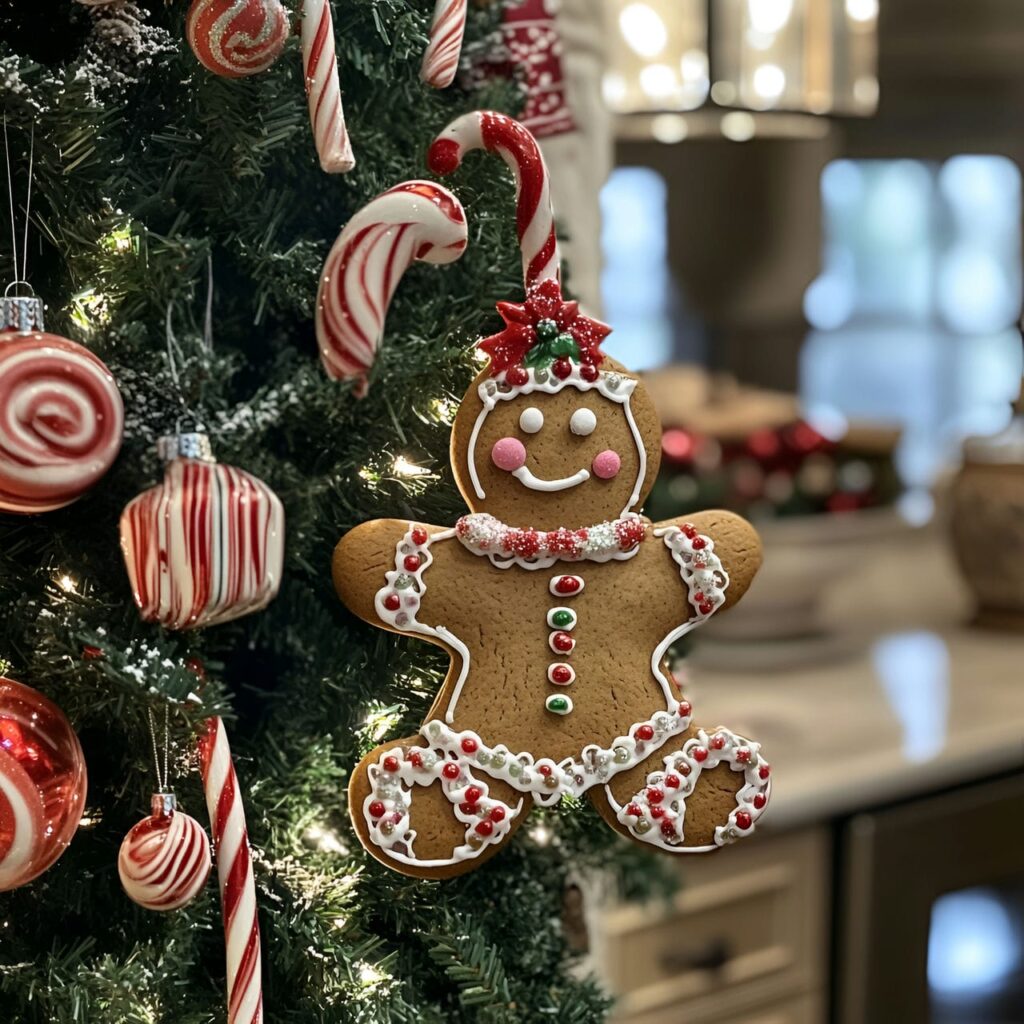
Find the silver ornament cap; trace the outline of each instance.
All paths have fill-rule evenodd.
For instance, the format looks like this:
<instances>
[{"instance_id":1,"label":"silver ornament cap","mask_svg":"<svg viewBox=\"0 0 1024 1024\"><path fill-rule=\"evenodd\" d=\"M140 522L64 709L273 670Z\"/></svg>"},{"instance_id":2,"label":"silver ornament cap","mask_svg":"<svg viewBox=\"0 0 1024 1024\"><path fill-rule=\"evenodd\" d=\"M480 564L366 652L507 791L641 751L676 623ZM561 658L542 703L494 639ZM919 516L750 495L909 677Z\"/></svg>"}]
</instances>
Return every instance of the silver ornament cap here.
<instances>
[{"instance_id":1,"label":"silver ornament cap","mask_svg":"<svg viewBox=\"0 0 1024 1024\"><path fill-rule=\"evenodd\" d=\"M164 436L157 441L157 450L160 457L164 462L169 462L177 458L183 458L212 463L216 461L209 436L204 432L196 431Z\"/></svg>"},{"instance_id":2,"label":"silver ornament cap","mask_svg":"<svg viewBox=\"0 0 1024 1024\"><path fill-rule=\"evenodd\" d=\"M158 818L170 817L176 811L176 798L174 792L158 792L152 794L151 801L151 817Z\"/></svg>"},{"instance_id":3,"label":"silver ornament cap","mask_svg":"<svg viewBox=\"0 0 1024 1024\"><path fill-rule=\"evenodd\" d=\"M35 296L26 297L5 295L0 300L0 332L16 332L24 334L44 330L44 305L42 300Z\"/></svg>"}]
</instances>

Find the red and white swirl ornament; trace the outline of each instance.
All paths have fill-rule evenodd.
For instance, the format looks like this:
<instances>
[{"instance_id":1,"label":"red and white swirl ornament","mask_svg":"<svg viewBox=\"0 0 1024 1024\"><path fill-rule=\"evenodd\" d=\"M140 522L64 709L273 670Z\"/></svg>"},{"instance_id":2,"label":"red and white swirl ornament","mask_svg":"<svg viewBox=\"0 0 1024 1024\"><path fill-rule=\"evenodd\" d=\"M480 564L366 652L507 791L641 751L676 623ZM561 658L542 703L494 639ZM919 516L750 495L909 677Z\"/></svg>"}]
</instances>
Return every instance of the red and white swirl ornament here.
<instances>
[{"instance_id":1,"label":"red and white swirl ornament","mask_svg":"<svg viewBox=\"0 0 1024 1024\"><path fill-rule=\"evenodd\" d=\"M316 312L316 332L323 366L330 377L337 380L357 380L356 395L362 397L367 391L367 376L381 342L387 309L402 275L415 260L442 265L458 259L465 249L468 237L465 213L459 201L450 191L432 182L415 180L399 184L373 199L350 219L330 250L320 278Z\"/></svg>"},{"instance_id":2,"label":"red and white swirl ornament","mask_svg":"<svg viewBox=\"0 0 1024 1024\"><path fill-rule=\"evenodd\" d=\"M86 795L86 767L79 741L62 711L38 692L15 681L0 677L0 893L28 883L50 867L67 848L81 819Z\"/></svg>"},{"instance_id":3,"label":"red and white swirl ornament","mask_svg":"<svg viewBox=\"0 0 1024 1024\"><path fill-rule=\"evenodd\" d=\"M137 823L123 839L118 858L118 872L124 890L133 901L146 909L163 912L176 910L190 903L205 886L212 867L210 845L203 827L192 817L176 808L174 794L159 793L153 795L151 816Z\"/></svg>"},{"instance_id":4,"label":"red and white swirl ornament","mask_svg":"<svg viewBox=\"0 0 1024 1024\"><path fill-rule=\"evenodd\" d=\"M186 37L196 57L208 70L223 77L236 78L254 75L268 68L278 57L286 44L290 30L287 13L279 0L193 0L186 19Z\"/></svg>"},{"instance_id":5,"label":"red and white swirl ornament","mask_svg":"<svg viewBox=\"0 0 1024 1024\"><path fill-rule=\"evenodd\" d=\"M126 506L120 520L121 545L136 603L144 620L159 622L168 629L183 630L223 623L262 609L274 598L280 586L283 563L284 515L281 503L270 487L257 478L236 468L214 462L205 434L185 434L161 440L161 450L168 462L163 482L141 494Z\"/></svg>"},{"instance_id":6,"label":"red and white swirl ornament","mask_svg":"<svg viewBox=\"0 0 1024 1024\"><path fill-rule=\"evenodd\" d=\"M445 88L451 84L458 68L467 15L467 0L436 0L427 48L424 53L421 69L421 80L435 88Z\"/></svg>"},{"instance_id":7,"label":"red and white swirl ornament","mask_svg":"<svg viewBox=\"0 0 1024 1024\"><path fill-rule=\"evenodd\" d=\"M108 368L88 350L70 340L42 331L42 304L39 299L7 298L0 300L0 510L26 514L49 511L71 504L107 472L120 450L124 422L123 405L117 386Z\"/></svg>"},{"instance_id":8,"label":"red and white swirl ornament","mask_svg":"<svg viewBox=\"0 0 1024 1024\"><path fill-rule=\"evenodd\" d=\"M451 122L435 139L428 152L428 164L432 172L441 175L450 174L460 165L466 151L482 148L501 157L513 172L516 183L517 209L517 231L521 247L524 281L527 291L548 278L560 279L560 256L556 237L548 171L535 138L523 125L507 115L488 111L476 111L464 115Z\"/></svg>"},{"instance_id":9,"label":"red and white swirl ornament","mask_svg":"<svg viewBox=\"0 0 1024 1024\"><path fill-rule=\"evenodd\" d=\"M206 731L199 743L201 769L215 848L225 930L228 1004L228 1024L262 1024L263 1006L260 936L254 876L241 793L222 719L216 717L209 720Z\"/></svg>"},{"instance_id":10,"label":"red and white swirl ornament","mask_svg":"<svg viewBox=\"0 0 1024 1024\"><path fill-rule=\"evenodd\" d=\"M311 126L321 167L326 173L343 173L353 169L355 162L343 110L330 0L302 0L301 40L305 81Z\"/></svg>"}]
</instances>

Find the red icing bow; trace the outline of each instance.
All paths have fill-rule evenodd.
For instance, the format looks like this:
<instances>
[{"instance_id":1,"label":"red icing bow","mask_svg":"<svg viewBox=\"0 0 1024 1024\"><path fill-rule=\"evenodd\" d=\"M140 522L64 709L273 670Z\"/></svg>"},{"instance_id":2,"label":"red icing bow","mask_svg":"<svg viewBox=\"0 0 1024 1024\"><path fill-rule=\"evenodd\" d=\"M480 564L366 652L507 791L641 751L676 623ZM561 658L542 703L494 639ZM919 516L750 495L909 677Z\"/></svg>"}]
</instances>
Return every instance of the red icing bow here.
<instances>
[{"instance_id":1,"label":"red icing bow","mask_svg":"<svg viewBox=\"0 0 1024 1024\"><path fill-rule=\"evenodd\" d=\"M478 345L490 358L490 374L495 376L514 367L555 367L557 377L568 376L570 361L596 368L605 359L599 344L612 331L609 326L579 313L577 301L563 301L559 281L550 277L532 288L524 303L499 302L496 307L506 324L505 330L479 341ZM558 373L559 365L566 367L565 373Z\"/></svg>"}]
</instances>

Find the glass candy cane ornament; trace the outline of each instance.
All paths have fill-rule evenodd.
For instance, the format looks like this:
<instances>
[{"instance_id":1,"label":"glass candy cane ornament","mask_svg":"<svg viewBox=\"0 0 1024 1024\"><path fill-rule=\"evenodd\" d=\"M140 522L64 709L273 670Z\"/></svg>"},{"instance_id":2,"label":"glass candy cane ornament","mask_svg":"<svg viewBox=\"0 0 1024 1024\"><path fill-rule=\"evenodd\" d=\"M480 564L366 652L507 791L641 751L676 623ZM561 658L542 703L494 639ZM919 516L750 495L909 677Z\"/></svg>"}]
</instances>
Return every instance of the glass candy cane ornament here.
<instances>
[{"instance_id":1,"label":"glass candy cane ornament","mask_svg":"<svg viewBox=\"0 0 1024 1024\"><path fill-rule=\"evenodd\" d=\"M141 494L126 506L120 521L121 544L136 604L143 618L177 631L227 622L263 608L275 597L281 582L284 547L284 513L280 500L264 482L244 471L215 462L208 435L196 431L162 438L157 448L167 464L163 482Z\"/></svg>"},{"instance_id":2,"label":"glass candy cane ornament","mask_svg":"<svg viewBox=\"0 0 1024 1024\"><path fill-rule=\"evenodd\" d=\"M323 367L332 379L357 381L355 392L358 398L366 395L368 374L382 340L384 322L392 296L405 271L415 260L441 265L457 260L465 249L468 237L465 213L458 199L444 187L428 181L414 180L397 185L371 200L350 219L330 250L320 278L316 311L316 330Z\"/></svg>"},{"instance_id":3,"label":"glass candy cane ornament","mask_svg":"<svg viewBox=\"0 0 1024 1024\"><path fill-rule=\"evenodd\" d=\"M109 369L82 345L43 330L43 302L35 297L12 297L6 294L0 302L0 510L26 514L50 511L74 502L106 473L119 453L124 419L122 399Z\"/></svg>"}]
</instances>

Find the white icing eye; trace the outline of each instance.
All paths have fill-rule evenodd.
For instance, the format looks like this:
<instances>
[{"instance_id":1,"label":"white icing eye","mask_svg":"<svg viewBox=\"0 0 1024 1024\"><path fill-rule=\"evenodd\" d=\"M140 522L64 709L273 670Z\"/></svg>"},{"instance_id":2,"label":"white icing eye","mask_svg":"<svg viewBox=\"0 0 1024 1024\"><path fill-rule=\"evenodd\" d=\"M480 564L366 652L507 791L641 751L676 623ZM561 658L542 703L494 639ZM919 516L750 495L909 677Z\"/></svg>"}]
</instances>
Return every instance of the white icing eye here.
<instances>
[{"instance_id":1,"label":"white icing eye","mask_svg":"<svg viewBox=\"0 0 1024 1024\"><path fill-rule=\"evenodd\" d=\"M573 413L570 420L570 429L573 434L583 436L591 434L597 426L597 419L595 413L591 410L587 408L580 408Z\"/></svg>"},{"instance_id":2,"label":"white icing eye","mask_svg":"<svg viewBox=\"0 0 1024 1024\"><path fill-rule=\"evenodd\" d=\"M529 407L522 412L519 420L519 424L522 430L530 434L537 433L543 427L544 421L543 413L537 407Z\"/></svg>"}]
</instances>

